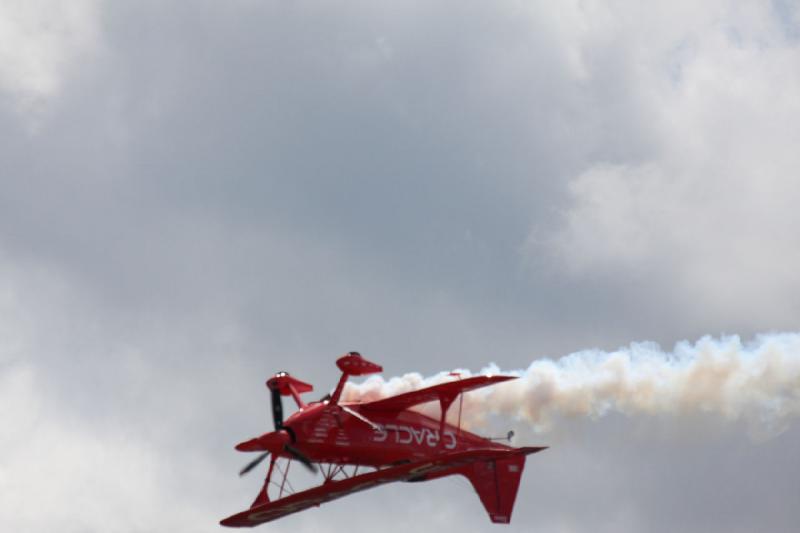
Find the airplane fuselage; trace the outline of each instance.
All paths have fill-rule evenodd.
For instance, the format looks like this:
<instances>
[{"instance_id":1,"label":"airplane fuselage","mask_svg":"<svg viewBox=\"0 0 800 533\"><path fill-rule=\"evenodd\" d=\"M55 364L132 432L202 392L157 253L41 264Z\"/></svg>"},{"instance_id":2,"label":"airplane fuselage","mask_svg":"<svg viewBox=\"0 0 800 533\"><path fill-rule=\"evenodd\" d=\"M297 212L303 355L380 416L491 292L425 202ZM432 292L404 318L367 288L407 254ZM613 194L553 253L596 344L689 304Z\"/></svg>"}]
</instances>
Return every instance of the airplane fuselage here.
<instances>
[{"instance_id":1,"label":"airplane fuselage","mask_svg":"<svg viewBox=\"0 0 800 533\"><path fill-rule=\"evenodd\" d=\"M423 459L445 453L480 449L495 450L504 450L510 447L478 436L463 429L411 410L395 412L361 414L376 426L371 426L335 405L330 405L326 402L315 402L292 414L284 423L284 428L293 433L297 442L295 446L315 462L375 466L382 466ZM359 412L358 404L344 404L352 410Z\"/></svg>"}]
</instances>

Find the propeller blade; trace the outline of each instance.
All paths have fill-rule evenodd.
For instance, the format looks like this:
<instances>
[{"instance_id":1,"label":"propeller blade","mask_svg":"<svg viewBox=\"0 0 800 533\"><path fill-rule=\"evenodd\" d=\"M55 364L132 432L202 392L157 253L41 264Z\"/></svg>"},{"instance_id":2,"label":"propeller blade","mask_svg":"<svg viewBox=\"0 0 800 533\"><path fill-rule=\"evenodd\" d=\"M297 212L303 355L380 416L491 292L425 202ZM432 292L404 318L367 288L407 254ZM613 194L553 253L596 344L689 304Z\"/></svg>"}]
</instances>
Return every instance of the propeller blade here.
<instances>
[{"instance_id":1,"label":"propeller blade","mask_svg":"<svg viewBox=\"0 0 800 533\"><path fill-rule=\"evenodd\" d=\"M274 388L269 391L271 391L271 399L273 418L275 431L283 428L283 410L280 389Z\"/></svg>"},{"instance_id":2,"label":"propeller blade","mask_svg":"<svg viewBox=\"0 0 800 533\"><path fill-rule=\"evenodd\" d=\"M316 474L318 470L315 464L312 463L309 458L304 455L297 449L287 444L284 446L284 450L286 451L305 466L308 470L315 474Z\"/></svg>"},{"instance_id":3,"label":"propeller blade","mask_svg":"<svg viewBox=\"0 0 800 533\"><path fill-rule=\"evenodd\" d=\"M340 404L339 407L344 411L366 424L376 431L380 431L381 427L376 424L361 414L354 410L346 406Z\"/></svg>"},{"instance_id":4,"label":"propeller blade","mask_svg":"<svg viewBox=\"0 0 800 533\"><path fill-rule=\"evenodd\" d=\"M261 454L255 459L246 465L239 473L240 477L247 473L253 469L265 459L271 452L268 451Z\"/></svg>"}]
</instances>

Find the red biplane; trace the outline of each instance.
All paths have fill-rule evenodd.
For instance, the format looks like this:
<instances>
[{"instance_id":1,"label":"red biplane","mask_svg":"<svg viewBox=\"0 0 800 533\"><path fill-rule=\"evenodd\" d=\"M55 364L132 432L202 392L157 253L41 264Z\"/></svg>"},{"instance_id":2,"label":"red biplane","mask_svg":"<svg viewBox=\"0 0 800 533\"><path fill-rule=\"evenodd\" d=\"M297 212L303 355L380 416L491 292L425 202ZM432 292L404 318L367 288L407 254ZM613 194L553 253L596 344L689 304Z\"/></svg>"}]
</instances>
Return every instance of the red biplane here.
<instances>
[{"instance_id":1,"label":"red biplane","mask_svg":"<svg viewBox=\"0 0 800 533\"><path fill-rule=\"evenodd\" d=\"M337 365L343 373L333 393L319 401L306 404L299 395L313 390L312 386L280 371L266 382L271 395L275 430L237 445L239 452L263 452L242 470L241 474L248 472L269 455L270 460L264 484L250 508L222 520L221 525L233 527L252 527L363 490L396 481L416 482L435 479L455 474L463 475L470 481L493 523L509 523L526 457L547 447L513 447L470 433L460 427L460 402L457 425L445 421L448 410L460 394L482 387L513 379L509 376L478 376L460 379L370 402L348 403L339 401L348 376L361 376L383 371L380 366L368 361L353 351L337 359ZM296 460L315 473L321 471L324 479L318 486L294 493L287 476L292 460ZM437 400L442 412L438 420L409 409L413 406ZM284 421L281 397L291 395L299 409Z\"/></svg>"}]
</instances>

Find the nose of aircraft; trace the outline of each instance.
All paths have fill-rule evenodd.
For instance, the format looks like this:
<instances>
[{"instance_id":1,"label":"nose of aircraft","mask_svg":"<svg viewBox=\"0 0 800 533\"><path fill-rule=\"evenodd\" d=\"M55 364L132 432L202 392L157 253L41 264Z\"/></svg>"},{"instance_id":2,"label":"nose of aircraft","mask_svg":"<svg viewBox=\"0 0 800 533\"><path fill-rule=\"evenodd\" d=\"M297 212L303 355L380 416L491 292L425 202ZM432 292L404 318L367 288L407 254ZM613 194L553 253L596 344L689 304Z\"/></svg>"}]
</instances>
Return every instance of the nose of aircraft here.
<instances>
[{"instance_id":1,"label":"nose of aircraft","mask_svg":"<svg viewBox=\"0 0 800 533\"><path fill-rule=\"evenodd\" d=\"M268 451L275 453L283 448L284 445L290 443L291 439L288 433L283 430L277 430L240 443L235 446L236 450L244 452L263 451Z\"/></svg>"}]
</instances>

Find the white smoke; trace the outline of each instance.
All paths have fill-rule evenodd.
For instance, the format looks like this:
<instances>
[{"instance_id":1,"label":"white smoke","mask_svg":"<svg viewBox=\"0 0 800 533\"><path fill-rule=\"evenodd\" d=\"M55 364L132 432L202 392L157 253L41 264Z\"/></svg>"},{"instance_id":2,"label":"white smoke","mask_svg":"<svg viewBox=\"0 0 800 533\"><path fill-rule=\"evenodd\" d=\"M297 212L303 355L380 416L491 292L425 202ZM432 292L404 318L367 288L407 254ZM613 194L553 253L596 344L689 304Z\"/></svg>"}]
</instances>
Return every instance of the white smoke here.
<instances>
[{"instance_id":1,"label":"white smoke","mask_svg":"<svg viewBox=\"0 0 800 533\"><path fill-rule=\"evenodd\" d=\"M656 343L635 343L615 351L587 350L574 353L556 360L542 359L534 361L526 370L504 371L492 364L479 374L501 374L519 376L515 380L465 394L463 420L467 426L481 426L488 416L498 415L526 422L536 431L546 431L561 417L600 417L611 412L633 415L666 415L713 414L732 421L745 420L754 428L774 434L785 429L792 418L800 414L800 333L782 333L759 335L752 342L742 343L738 335L716 339L707 336L692 344L685 341L677 344L672 352L663 352ZM351 401L368 401L459 378L444 372L429 378L414 373L386 380L376 375L359 384L349 384L345 391L345 399ZM461 377L468 377L471 373L461 370Z\"/></svg>"}]
</instances>

